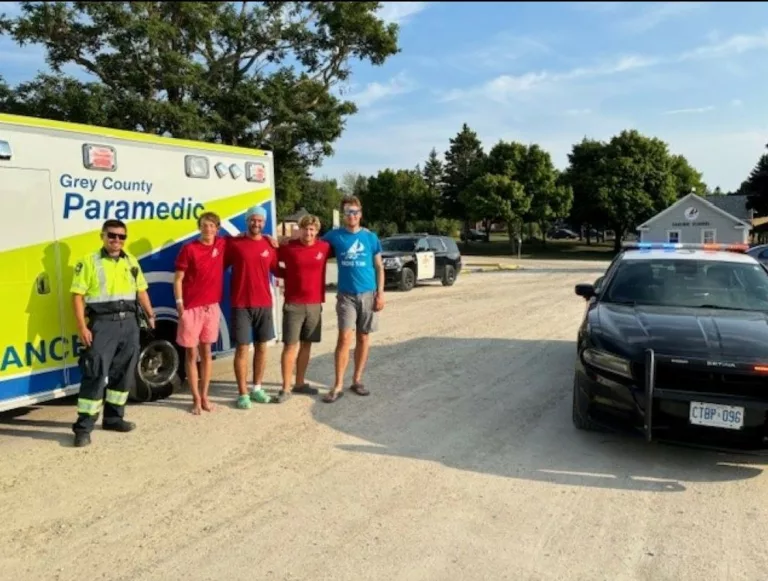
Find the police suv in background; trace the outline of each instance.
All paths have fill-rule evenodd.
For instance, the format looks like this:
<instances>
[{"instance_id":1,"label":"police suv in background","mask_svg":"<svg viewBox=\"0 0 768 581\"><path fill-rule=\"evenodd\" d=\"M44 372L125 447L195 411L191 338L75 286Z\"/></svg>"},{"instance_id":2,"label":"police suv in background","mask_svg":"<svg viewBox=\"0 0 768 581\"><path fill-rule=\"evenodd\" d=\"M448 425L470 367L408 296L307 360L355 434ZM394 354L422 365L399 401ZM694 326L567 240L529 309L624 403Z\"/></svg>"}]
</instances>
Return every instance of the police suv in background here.
<instances>
[{"instance_id":1,"label":"police suv in background","mask_svg":"<svg viewBox=\"0 0 768 581\"><path fill-rule=\"evenodd\" d=\"M444 286L453 286L462 268L462 258L456 243L451 237L424 233L397 235L382 239L382 255L385 272L385 285L396 286L403 291L411 291L418 282L433 280L440 280Z\"/></svg>"},{"instance_id":2,"label":"police suv in background","mask_svg":"<svg viewBox=\"0 0 768 581\"><path fill-rule=\"evenodd\" d=\"M573 422L577 428L589 430L607 427L632 427L642 432L647 440L662 439L683 441L707 446L768 449L768 269L746 253L747 246L637 243L626 246L595 284L577 284L574 291L588 302L585 315L579 330L573 389Z\"/></svg>"}]
</instances>

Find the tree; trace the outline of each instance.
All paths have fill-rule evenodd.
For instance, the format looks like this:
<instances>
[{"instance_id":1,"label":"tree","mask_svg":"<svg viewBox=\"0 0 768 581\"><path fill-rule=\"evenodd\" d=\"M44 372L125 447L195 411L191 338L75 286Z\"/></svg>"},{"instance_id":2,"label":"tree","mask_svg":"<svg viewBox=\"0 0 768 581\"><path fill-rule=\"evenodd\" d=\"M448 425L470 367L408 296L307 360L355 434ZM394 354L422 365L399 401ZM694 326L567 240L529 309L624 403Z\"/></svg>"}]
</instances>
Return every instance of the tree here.
<instances>
[{"instance_id":1,"label":"tree","mask_svg":"<svg viewBox=\"0 0 768 581\"><path fill-rule=\"evenodd\" d=\"M423 176L428 188L435 196L440 197L444 186L445 173L443 164L438 157L436 149L434 147L430 152L429 156L423 168Z\"/></svg>"},{"instance_id":2,"label":"tree","mask_svg":"<svg viewBox=\"0 0 768 581\"><path fill-rule=\"evenodd\" d=\"M475 180L483 174L485 167L485 154L476 133L464 123L461 130L454 138L450 139L450 145L448 150L445 154L445 186L442 193L442 212L444 216L464 221L468 218L466 210L461 201L461 193L467 189Z\"/></svg>"},{"instance_id":3,"label":"tree","mask_svg":"<svg viewBox=\"0 0 768 581\"><path fill-rule=\"evenodd\" d=\"M310 213L319 217L324 230L332 227L333 221L333 210L339 208L344 193L339 189L336 180L317 180L309 179L304 186L301 201L301 205Z\"/></svg>"},{"instance_id":4,"label":"tree","mask_svg":"<svg viewBox=\"0 0 768 581\"><path fill-rule=\"evenodd\" d=\"M541 229L542 241L546 239L546 231L551 220L567 216L570 210L572 201L572 189L558 182L559 173L554 166L550 154L535 144L531 144L526 150L524 159L519 170L519 179L530 201L529 209L525 217L525 221L537 223Z\"/></svg>"},{"instance_id":5,"label":"tree","mask_svg":"<svg viewBox=\"0 0 768 581\"><path fill-rule=\"evenodd\" d=\"M574 145L571 152L568 156L569 164L564 173L562 179L563 183L570 187L573 193L573 197L570 220L573 225L586 227L587 244L591 244L590 229L594 227L604 227L604 217L601 213L598 205L599 195L598 186L603 174L606 154L604 142L585 138L580 142Z\"/></svg>"},{"instance_id":6,"label":"tree","mask_svg":"<svg viewBox=\"0 0 768 581\"><path fill-rule=\"evenodd\" d=\"M599 194L598 205L606 223L615 233L614 250L619 252L621 241L629 228L644 221L672 204L677 198L677 182L671 170L671 163L667 145L661 140L644 136L635 130L625 130L611 139L606 148L606 163L602 177L599 181Z\"/></svg>"},{"instance_id":7,"label":"tree","mask_svg":"<svg viewBox=\"0 0 768 581\"><path fill-rule=\"evenodd\" d=\"M461 203L466 209L468 217L474 221L483 221L487 231L493 221L502 220L511 225L521 220L525 213L529 211L531 200L520 183L504 175L492 174L484 174L476 179L472 184L461 193ZM512 244L514 239L514 228L508 227L509 242Z\"/></svg>"},{"instance_id":8,"label":"tree","mask_svg":"<svg viewBox=\"0 0 768 581\"><path fill-rule=\"evenodd\" d=\"M747 203L749 208L754 210L758 216L763 216L768 215L768 154L763 154L760 158L747 179L741 185L739 189L739 193L747 195Z\"/></svg>"},{"instance_id":9,"label":"tree","mask_svg":"<svg viewBox=\"0 0 768 581\"><path fill-rule=\"evenodd\" d=\"M49 105L42 110L56 119L105 124L112 127L250 147L271 148L274 152L278 198L286 201L284 170L301 174L333 153L332 145L341 135L346 119L357 111L356 106L333 95L332 89L350 78L353 59L379 65L398 52L396 24L386 24L376 16L378 2L74 2L23 2L20 16L1 19L0 31L8 34L19 44L40 44L45 48L48 62L56 77L39 76L34 87L17 92L19 111L31 110L39 102ZM76 65L95 80L82 84L59 74L65 65Z\"/></svg>"},{"instance_id":10,"label":"tree","mask_svg":"<svg viewBox=\"0 0 768 581\"><path fill-rule=\"evenodd\" d=\"M398 170L386 169L369 178L367 188L362 198L366 220L370 222L390 222L395 223L399 231L405 231L409 222L433 220L435 216L435 205L437 200L433 197L421 173L415 170Z\"/></svg>"},{"instance_id":11,"label":"tree","mask_svg":"<svg viewBox=\"0 0 768 581\"><path fill-rule=\"evenodd\" d=\"M707 186L702 179L702 173L691 167L686 158L681 155L673 155L670 160L672 173L675 179L676 185L677 198L681 198L693 192L700 196L707 196Z\"/></svg>"}]
</instances>

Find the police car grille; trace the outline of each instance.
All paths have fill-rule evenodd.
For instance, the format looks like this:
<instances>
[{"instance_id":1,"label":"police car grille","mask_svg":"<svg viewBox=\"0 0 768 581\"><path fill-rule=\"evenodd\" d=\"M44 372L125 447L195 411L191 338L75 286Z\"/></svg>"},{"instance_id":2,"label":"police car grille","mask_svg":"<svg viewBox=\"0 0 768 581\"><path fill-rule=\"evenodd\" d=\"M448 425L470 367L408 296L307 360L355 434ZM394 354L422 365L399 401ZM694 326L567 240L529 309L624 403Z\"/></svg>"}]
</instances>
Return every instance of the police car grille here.
<instances>
[{"instance_id":1,"label":"police car grille","mask_svg":"<svg viewBox=\"0 0 768 581\"><path fill-rule=\"evenodd\" d=\"M764 398L768 400L768 378L761 375L751 375L736 373L731 373L722 370L714 371L693 369L668 363L657 363L656 368L655 387L676 390Z\"/></svg>"}]
</instances>

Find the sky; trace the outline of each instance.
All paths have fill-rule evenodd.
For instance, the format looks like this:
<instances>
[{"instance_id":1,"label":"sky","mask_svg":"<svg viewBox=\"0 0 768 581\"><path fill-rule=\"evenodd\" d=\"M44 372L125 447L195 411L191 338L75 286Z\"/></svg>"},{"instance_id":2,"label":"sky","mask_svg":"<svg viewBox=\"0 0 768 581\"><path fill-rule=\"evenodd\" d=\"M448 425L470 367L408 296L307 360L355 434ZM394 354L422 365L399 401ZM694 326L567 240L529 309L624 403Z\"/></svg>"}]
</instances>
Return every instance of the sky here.
<instances>
[{"instance_id":1,"label":"sky","mask_svg":"<svg viewBox=\"0 0 768 581\"><path fill-rule=\"evenodd\" d=\"M433 146L441 157L464 122L476 131L487 152L499 139L539 144L550 152L556 167L565 168L572 145L585 137L605 140L630 127L668 142L671 152L685 155L712 189L735 190L748 175L768 144L768 3L686 2L682 3L564 2L382 2L381 18L400 24L399 43L401 51L379 67L357 61L343 95L357 104L360 112L348 119L342 137L334 144L335 154L314 171L315 177L341 178L348 171L370 176L385 168L408 169L424 162ZM19 48L0 37L0 72L11 84L33 77L38 69L46 69L43 51L38 47ZM16 11L10 2L2 7L7 13Z\"/></svg>"}]
</instances>

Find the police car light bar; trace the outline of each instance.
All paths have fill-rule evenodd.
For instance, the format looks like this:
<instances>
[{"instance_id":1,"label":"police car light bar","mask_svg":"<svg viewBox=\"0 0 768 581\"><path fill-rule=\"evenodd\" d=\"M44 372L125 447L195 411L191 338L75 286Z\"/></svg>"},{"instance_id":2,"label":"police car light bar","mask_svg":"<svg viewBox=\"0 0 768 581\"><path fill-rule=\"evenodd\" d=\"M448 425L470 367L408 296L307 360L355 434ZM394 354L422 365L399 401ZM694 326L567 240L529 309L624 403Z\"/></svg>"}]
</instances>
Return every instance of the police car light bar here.
<instances>
[{"instance_id":1,"label":"police car light bar","mask_svg":"<svg viewBox=\"0 0 768 581\"><path fill-rule=\"evenodd\" d=\"M625 250L634 249L643 251L654 250L662 250L672 252L679 250L701 250L713 252L719 251L738 252L744 253L749 249L749 245L745 244L716 244L676 243L648 242L626 242L622 245Z\"/></svg>"}]
</instances>

